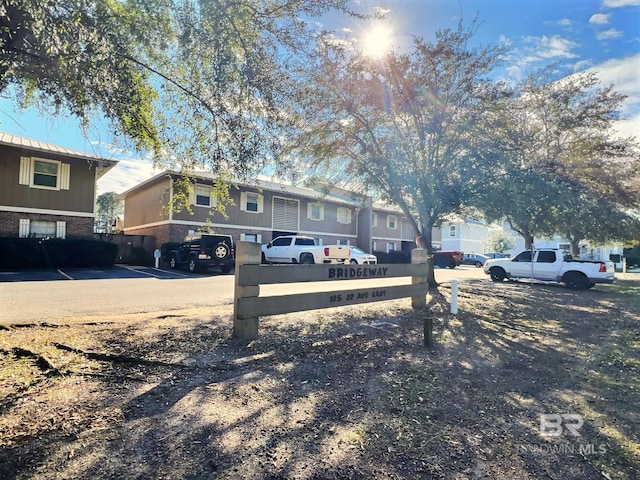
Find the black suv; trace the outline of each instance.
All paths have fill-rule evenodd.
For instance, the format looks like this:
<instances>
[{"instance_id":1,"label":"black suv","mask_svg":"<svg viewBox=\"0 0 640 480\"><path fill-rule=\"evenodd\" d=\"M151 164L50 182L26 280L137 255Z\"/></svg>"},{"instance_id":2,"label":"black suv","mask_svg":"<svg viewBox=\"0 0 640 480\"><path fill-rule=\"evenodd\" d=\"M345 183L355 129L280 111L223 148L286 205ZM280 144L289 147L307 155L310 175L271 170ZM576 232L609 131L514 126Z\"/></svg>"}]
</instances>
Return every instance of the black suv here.
<instances>
[{"instance_id":1,"label":"black suv","mask_svg":"<svg viewBox=\"0 0 640 480\"><path fill-rule=\"evenodd\" d=\"M202 234L188 235L183 242L177 243L166 243L161 246L162 257L170 268L174 269L184 267L193 272L215 266L219 267L223 273L229 273L233 268L235 264L235 252L232 237L228 235L208 234Z\"/></svg>"}]
</instances>

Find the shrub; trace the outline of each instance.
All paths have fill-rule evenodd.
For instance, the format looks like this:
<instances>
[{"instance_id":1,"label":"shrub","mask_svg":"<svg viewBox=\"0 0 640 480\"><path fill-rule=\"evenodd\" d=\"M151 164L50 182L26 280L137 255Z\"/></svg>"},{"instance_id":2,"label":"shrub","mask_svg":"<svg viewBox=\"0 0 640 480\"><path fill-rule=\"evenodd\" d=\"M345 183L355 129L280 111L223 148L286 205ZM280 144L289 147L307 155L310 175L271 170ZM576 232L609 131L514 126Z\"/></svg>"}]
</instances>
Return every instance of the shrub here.
<instances>
[{"instance_id":1,"label":"shrub","mask_svg":"<svg viewBox=\"0 0 640 480\"><path fill-rule=\"evenodd\" d=\"M113 243L81 238L63 239L43 239L6 237L0 239L0 269L9 270L43 268L110 268L114 265L118 247Z\"/></svg>"},{"instance_id":2,"label":"shrub","mask_svg":"<svg viewBox=\"0 0 640 480\"><path fill-rule=\"evenodd\" d=\"M387 252L379 251L374 251L373 253L377 258L379 263L396 264L400 264L411 263L411 254L406 252L398 251Z\"/></svg>"}]
</instances>

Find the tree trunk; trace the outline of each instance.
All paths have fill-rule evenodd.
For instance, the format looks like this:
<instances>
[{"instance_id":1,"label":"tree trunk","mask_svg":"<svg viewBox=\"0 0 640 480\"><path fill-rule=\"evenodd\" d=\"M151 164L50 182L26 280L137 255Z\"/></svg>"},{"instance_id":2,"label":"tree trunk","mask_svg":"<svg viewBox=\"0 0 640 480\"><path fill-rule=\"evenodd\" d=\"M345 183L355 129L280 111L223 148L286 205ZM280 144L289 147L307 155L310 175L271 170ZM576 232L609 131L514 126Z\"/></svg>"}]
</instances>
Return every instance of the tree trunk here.
<instances>
[{"instance_id":1,"label":"tree trunk","mask_svg":"<svg viewBox=\"0 0 640 480\"><path fill-rule=\"evenodd\" d=\"M578 259L580 256L579 245L580 239L574 239L568 238L568 239L570 243L570 253L572 257L573 258Z\"/></svg>"},{"instance_id":2,"label":"tree trunk","mask_svg":"<svg viewBox=\"0 0 640 480\"><path fill-rule=\"evenodd\" d=\"M525 242L525 249L530 250L531 250L533 245L534 239L533 235L532 235L527 231L522 234Z\"/></svg>"},{"instance_id":3,"label":"tree trunk","mask_svg":"<svg viewBox=\"0 0 640 480\"><path fill-rule=\"evenodd\" d=\"M440 285L436 282L435 277L433 263L432 225L423 225L421 235L416 238L417 247L426 249L428 258L427 263L428 267L427 280L430 290L432 288L436 288Z\"/></svg>"}]
</instances>

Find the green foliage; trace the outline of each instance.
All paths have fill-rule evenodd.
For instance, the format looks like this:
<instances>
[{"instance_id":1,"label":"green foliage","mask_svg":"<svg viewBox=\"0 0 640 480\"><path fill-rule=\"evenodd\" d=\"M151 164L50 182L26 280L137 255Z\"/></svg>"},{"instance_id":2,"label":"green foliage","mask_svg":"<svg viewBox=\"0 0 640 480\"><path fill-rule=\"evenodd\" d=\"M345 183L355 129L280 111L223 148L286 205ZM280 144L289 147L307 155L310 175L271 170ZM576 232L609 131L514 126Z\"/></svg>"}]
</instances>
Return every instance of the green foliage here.
<instances>
[{"instance_id":1,"label":"green foliage","mask_svg":"<svg viewBox=\"0 0 640 480\"><path fill-rule=\"evenodd\" d=\"M503 231L493 231L488 237L485 242L485 246L488 251L492 252L503 253L507 253L515 247L515 242L514 238L508 235Z\"/></svg>"},{"instance_id":2,"label":"green foliage","mask_svg":"<svg viewBox=\"0 0 640 480\"><path fill-rule=\"evenodd\" d=\"M536 236L550 236L561 234L572 241L588 238L599 241L624 237L630 230L619 226L633 224L633 219L624 210L640 202L640 192L633 185L637 182L640 165L638 146L633 139L617 138L611 133L623 97L608 87L599 86L594 74L584 74L553 81L544 73L538 76L532 76L516 88L502 111L499 126L485 142L491 149L485 167L468 185L474 192L471 204L482 210L488 221L505 220L529 242Z\"/></svg>"},{"instance_id":3,"label":"green foliage","mask_svg":"<svg viewBox=\"0 0 640 480\"><path fill-rule=\"evenodd\" d=\"M411 52L404 54L391 52L381 60L344 50L329 41L322 49L300 94L302 101L306 99L304 124L294 151L313 162L320 175L332 177L332 183L341 182L361 186L382 200L399 206L410 221L416 235L426 239L426 248L431 249L431 230L445 215L458 212L466 200L465 167L469 153L477 148L473 138L484 137L478 133L489 127L492 112L501 99L499 89L483 79L499 61L502 50L496 47L473 48L469 45L473 30L460 27L438 32L434 43L416 37Z\"/></svg>"},{"instance_id":4,"label":"green foliage","mask_svg":"<svg viewBox=\"0 0 640 480\"><path fill-rule=\"evenodd\" d=\"M96 233L111 233L113 230L113 223L124 211L124 202L117 198L117 194L114 192L108 192L98 196L96 200Z\"/></svg>"},{"instance_id":5,"label":"green foliage","mask_svg":"<svg viewBox=\"0 0 640 480\"><path fill-rule=\"evenodd\" d=\"M168 166L178 163L183 171L208 170L220 175L244 179L251 178L269 163L276 164L281 159L285 139L291 135L290 130L294 116L291 93L296 71L304 65L313 46L312 18L334 9L345 11L346 0L271 0L267 2L252 0L234 2L177 0L173 4L169 22L175 41L138 60L156 74L161 87L158 91L162 108L157 112L163 142L170 155L158 156L156 161Z\"/></svg>"},{"instance_id":6,"label":"green foliage","mask_svg":"<svg viewBox=\"0 0 640 480\"><path fill-rule=\"evenodd\" d=\"M159 151L159 132L153 121L156 92L149 83L147 71L129 60L138 45L150 42L150 32L164 32L162 14L157 12L166 11L171 2L161 0L148 2L103 0L92 2L78 2L70 0L4 0L0 6L0 91L5 93L10 86L16 87L16 100L23 105L48 106L55 112L68 111L87 125L93 112L97 110L116 125L118 132L133 139L139 148ZM138 24L137 31L130 27Z\"/></svg>"}]
</instances>

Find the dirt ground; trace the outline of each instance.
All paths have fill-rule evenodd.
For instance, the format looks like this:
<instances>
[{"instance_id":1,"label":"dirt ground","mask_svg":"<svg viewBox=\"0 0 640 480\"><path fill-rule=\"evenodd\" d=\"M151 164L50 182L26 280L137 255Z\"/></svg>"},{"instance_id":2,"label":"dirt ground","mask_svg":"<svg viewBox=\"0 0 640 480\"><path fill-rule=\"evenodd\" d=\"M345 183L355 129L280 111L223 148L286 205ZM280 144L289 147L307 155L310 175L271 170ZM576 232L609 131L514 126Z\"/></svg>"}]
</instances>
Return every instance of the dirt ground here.
<instances>
[{"instance_id":1,"label":"dirt ground","mask_svg":"<svg viewBox=\"0 0 640 480\"><path fill-rule=\"evenodd\" d=\"M446 283L431 297L428 311L412 312L408 299L260 319L260 338L247 344L231 339L231 307L183 311L161 316L140 315L78 319L71 325L0 325L0 478L5 479L463 479L640 479L640 278L629 274L615 286L598 286L588 291L572 291L556 286L478 281L461 284L458 316L448 313L450 289ZM424 318L433 320L435 339L433 348L423 347Z\"/></svg>"}]
</instances>

